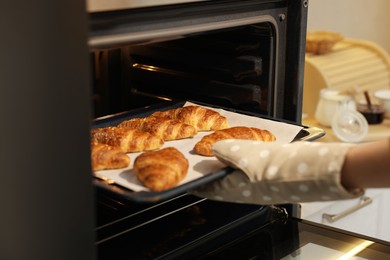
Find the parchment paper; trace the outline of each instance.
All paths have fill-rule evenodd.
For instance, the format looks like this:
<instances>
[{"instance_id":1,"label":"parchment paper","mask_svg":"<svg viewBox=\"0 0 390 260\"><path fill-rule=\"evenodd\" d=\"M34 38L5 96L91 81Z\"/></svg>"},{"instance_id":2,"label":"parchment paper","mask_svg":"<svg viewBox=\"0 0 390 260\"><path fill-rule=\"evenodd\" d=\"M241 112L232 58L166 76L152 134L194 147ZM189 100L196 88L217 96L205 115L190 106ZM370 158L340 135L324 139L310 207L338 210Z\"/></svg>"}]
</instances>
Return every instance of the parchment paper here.
<instances>
[{"instance_id":1,"label":"parchment paper","mask_svg":"<svg viewBox=\"0 0 390 260\"><path fill-rule=\"evenodd\" d=\"M188 160L190 165L188 173L186 177L179 185L199 178L206 174L210 174L224 167L226 167L215 157L208 157L197 155L192 151L194 146L202 137L211 133L212 131L200 132L193 138L165 142L162 148L173 146L180 150ZM265 129L273 133L276 137L276 142L287 143L291 142L303 127L281 122L270 120L239 114L224 110L207 107L208 108L217 111L228 119L229 126L241 126L256 127L261 129ZM98 177L103 178L124 187L134 191L149 191L137 179L132 169L134 160L140 153L129 153L128 155L131 160L129 167L121 169L96 171L95 174ZM188 102L184 105L194 105L193 103Z\"/></svg>"}]
</instances>

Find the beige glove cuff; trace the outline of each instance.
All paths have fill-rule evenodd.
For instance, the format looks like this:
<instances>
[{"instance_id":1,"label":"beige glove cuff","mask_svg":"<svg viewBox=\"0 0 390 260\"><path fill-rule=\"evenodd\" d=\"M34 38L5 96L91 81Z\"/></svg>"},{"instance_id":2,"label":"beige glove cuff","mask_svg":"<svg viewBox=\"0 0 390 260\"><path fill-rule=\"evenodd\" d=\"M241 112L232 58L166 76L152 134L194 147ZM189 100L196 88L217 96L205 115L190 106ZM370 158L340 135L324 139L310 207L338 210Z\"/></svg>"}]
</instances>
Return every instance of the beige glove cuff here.
<instances>
[{"instance_id":1,"label":"beige glove cuff","mask_svg":"<svg viewBox=\"0 0 390 260\"><path fill-rule=\"evenodd\" d=\"M221 182L215 183L206 188L202 191L204 196L215 199L230 201L261 204L276 204L293 202L326 201L353 198L363 194L363 190L346 191L340 182L340 174L346 152L354 145L348 144L335 143L327 144L323 143L299 142L288 144L255 142L244 140L226 140L214 144L214 152L219 160L231 166L241 170L230 175Z\"/></svg>"}]
</instances>

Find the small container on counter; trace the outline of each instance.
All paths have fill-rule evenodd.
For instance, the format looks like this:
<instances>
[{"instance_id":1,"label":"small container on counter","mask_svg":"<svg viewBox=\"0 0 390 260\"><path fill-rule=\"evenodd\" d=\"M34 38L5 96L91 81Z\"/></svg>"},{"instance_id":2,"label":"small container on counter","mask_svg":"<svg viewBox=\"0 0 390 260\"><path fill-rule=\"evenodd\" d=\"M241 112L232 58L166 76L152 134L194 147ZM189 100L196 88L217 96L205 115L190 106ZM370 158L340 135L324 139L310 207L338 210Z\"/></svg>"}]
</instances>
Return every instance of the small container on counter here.
<instances>
[{"instance_id":1,"label":"small container on counter","mask_svg":"<svg viewBox=\"0 0 390 260\"><path fill-rule=\"evenodd\" d=\"M364 116L356 110L356 104L353 95L344 94L338 90L328 89L322 89L320 93L320 99L316 109L315 118L317 122L324 126L331 127L332 131L336 136L339 139L344 142L355 143L363 141L368 132L368 123Z\"/></svg>"},{"instance_id":2,"label":"small container on counter","mask_svg":"<svg viewBox=\"0 0 390 260\"><path fill-rule=\"evenodd\" d=\"M337 111L333 118L331 127L333 132L337 138L344 142L357 143L363 141L368 133L368 123L365 117L359 112L355 110L347 108Z\"/></svg>"},{"instance_id":3,"label":"small container on counter","mask_svg":"<svg viewBox=\"0 0 390 260\"><path fill-rule=\"evenodd\" d=\"M341 94L338 90L328 89L322 89L320 92L320 98L315 113L315 118L317 122L324 126L331 127L333 118L338 111L347 109L354 110L356 109L356 105L354 100L352 96L348 95Z\"/></svg>"},{"instance_id":4,"label":"small container on counter","mask_svg":"<svg viewBox=\"0 0 390 260\"><path fill-rule=\"evenodd\" d=\"M385 118L390 118L390 89L383 89L374 92L374 96L380 101L384 108L385 114Z\"/></svg>"},{"instance_id":5,"label":"small container on counter","mask_svg":"<svg viewBox=\"0 0 390 260\"><path fill-rule=\"evenodd\" d=\"M366 104L358 104L357 109L366 119L369 125L370 124L378 124L382 123L384 119L385 111L383 105L377 104L371 104L370 106Z\"/></svg>"}]
</instances>

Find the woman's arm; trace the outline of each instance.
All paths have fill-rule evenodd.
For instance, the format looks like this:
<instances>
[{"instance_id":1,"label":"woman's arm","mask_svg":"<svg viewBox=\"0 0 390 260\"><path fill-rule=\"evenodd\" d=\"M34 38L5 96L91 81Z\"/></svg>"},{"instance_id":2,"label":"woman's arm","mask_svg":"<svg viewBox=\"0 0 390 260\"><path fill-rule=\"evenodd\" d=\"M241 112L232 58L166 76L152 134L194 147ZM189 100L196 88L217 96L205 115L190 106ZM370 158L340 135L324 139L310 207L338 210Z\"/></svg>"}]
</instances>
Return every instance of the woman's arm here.
<instances>
[{"instance_id":1,"label":"woman's arm","mask_svg":"<svg viewBox=\"0 0 390 260\"><path fill-rule=\"evenodd\" d=\"M341 174L341 184L348 189L351 188L371 188L390 187L390 139L359 145L351 148L346 155Z\"/></svg>"}]
</instances>

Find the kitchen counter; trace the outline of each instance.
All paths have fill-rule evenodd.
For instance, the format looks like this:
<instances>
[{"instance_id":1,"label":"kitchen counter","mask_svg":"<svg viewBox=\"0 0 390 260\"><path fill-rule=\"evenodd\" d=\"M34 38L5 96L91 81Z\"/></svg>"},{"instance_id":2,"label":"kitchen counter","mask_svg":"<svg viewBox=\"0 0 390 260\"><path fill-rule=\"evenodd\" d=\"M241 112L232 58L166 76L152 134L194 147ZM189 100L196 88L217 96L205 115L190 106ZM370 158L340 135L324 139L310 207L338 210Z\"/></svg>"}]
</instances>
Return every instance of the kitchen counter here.
<instances>
[{"instance_id":1,"label":"kitchen counter","mask_svg":"<svg viewBox=\"0 0 390 260\"><path fill-rule=\"evenodd\" d=\"M381 124L373 125L369 125L369 129L368 133L363 142L367 142L374 141L390 137L390 119L385 119ZM314 118L310 117L307 117L302 119L302 123L303 125L319 127L325 131L325 136L315 141L322 142L339 142L342 140L339 140L333 132L331 128L332 127L326 127L318 123Z\"/></svg>"},{"instance_id":2,"label":"kitchen counter","mask_svg":"<svg viewBox=\"0 0 390 260\"><path fill-rule=\"evenodd\" d=\"M390 238L389 234L390 226L386 220L390 218L390 211L387 206L390 201L390 189L367 189L364 198L369 198L369 203L363 203L359 198L355 199L340 201L301 203L301 218L331 228L336 228L342 230L347 230L356 234L364 235L368 237L374 237L383 241L390 242ZM369 125L369 131L363 142L375 141L390 137L390 119L385 119L383 123L376 125ZM326 135L316 140L316 142L340 142L330 127L324 127L311 117L307 117L302 120L303 125L319 127L324 130ZM331 223L323 216L328 214L343 215L343 218ZM349 213L344 215L347 211Z\"/></svg>"}]
</instances>

